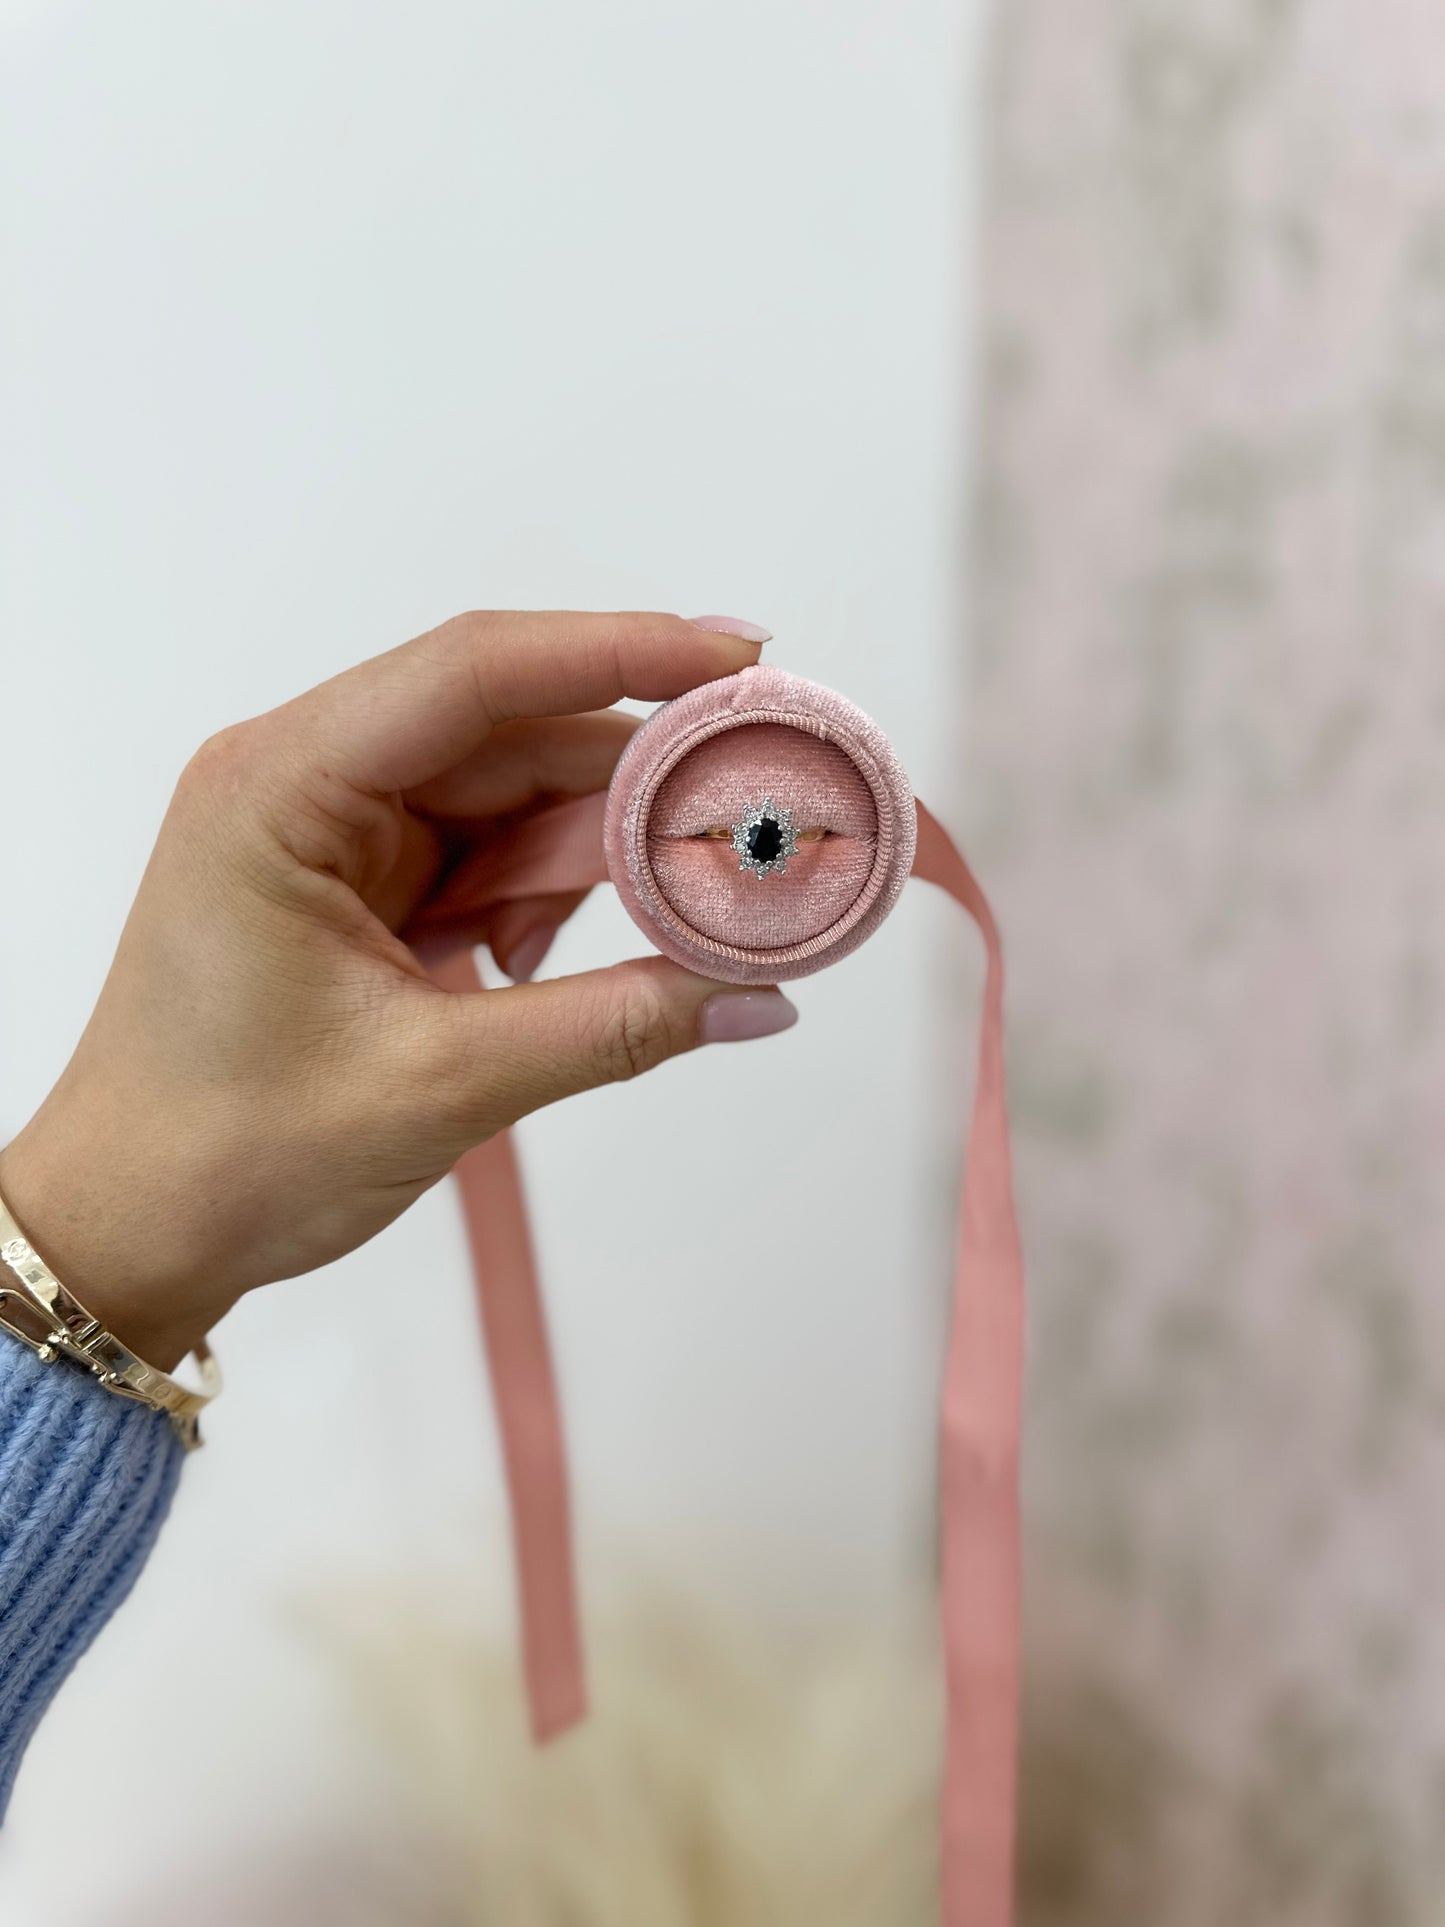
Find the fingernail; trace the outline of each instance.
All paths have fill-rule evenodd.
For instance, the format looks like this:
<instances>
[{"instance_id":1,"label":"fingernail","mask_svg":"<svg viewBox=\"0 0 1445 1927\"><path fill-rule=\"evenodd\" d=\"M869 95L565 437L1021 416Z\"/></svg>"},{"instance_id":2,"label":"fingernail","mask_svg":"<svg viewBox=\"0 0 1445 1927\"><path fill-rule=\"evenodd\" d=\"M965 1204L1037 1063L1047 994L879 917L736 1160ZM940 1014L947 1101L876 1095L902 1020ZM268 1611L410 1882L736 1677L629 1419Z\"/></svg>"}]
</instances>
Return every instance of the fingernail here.
<instances>
[{"instance_id":1,"label":"fingernail","mask_svg":"<svg viewBox=\"0 0 1445 1927\"><path fill-rule=\"evenodd\" d=\"M536 926L519 940L502 967L513 981L518 983L530 981L549 950L557 934L559 925L549 923Z\"/></svg>"},{"instance_id":2,"label":"fingernail","mask_svg":"<svg viewBox=\"0 0 1445 1927\"><path fill-rule=\"evenodd\" d=\"M702 1007L699 1023L699 1043L704 1044L747 1040L772 1035L790 1028L798 1021L798 1009L777 989L757 992L723 993L712 996Z\"/></svg>"},{"instance_id":3,"label":"fingernail","mask_svg":"<svg viewBox=\"0 0 1445 1927\"><path fill-rule=\"evenodd\" d=\"M762 644L772 640L772 632L758 625L733 617L718 615L703 615L691 619L693 625L709 632L727 635L753 643Z\"/></svg>"}]
</instances>

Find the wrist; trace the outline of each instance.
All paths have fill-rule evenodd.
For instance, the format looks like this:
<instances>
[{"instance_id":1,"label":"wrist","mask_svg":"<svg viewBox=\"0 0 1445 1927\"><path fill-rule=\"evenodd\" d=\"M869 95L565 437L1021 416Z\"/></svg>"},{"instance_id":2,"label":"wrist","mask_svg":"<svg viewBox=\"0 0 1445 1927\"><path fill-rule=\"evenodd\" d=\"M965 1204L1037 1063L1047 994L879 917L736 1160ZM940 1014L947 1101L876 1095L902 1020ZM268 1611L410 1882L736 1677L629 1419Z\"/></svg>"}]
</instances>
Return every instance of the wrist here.
<instances>
[{"instance_id":1,"label":"wrist","mask_svg":"<svg viewBox=\"0 0 1445 1927\"><path fill-rule=\"evenodd\" d=\"M43 1111L0 1154L0 1194L34 1249L90 1315L147 1364L167 1373L193 1350L227 1307L210 1305L191 1277L165 1223L147 1225L136 1205L106 1198L94 1166L67 1132L55 1130Z\"/></svg>"}]
</instances>

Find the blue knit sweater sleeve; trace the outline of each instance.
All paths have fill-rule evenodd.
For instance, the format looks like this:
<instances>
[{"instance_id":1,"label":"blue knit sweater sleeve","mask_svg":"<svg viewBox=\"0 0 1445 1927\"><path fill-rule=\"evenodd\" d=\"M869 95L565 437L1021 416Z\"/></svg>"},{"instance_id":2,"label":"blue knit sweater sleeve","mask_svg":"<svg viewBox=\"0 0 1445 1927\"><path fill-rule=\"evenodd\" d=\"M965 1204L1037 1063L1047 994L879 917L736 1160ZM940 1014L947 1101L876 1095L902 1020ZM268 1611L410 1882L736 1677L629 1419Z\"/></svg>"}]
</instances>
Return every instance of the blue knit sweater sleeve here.
<instances>
[{"instance_id":1,"label":"blue knit sweater sleeve","mask_svg":"<svg viewBox=\"0 0 1445 1927\"><path fill-rule=\"evenodd\" d=\"M47 1364L8 1334L0 1331L0 1820L5 1811L25 1746L64 1679L131 1588L159 1533L174 1493L184 1452L167 1417L108 1392L86 1374L62 1362Z\"/></svg>"}]
</instances>

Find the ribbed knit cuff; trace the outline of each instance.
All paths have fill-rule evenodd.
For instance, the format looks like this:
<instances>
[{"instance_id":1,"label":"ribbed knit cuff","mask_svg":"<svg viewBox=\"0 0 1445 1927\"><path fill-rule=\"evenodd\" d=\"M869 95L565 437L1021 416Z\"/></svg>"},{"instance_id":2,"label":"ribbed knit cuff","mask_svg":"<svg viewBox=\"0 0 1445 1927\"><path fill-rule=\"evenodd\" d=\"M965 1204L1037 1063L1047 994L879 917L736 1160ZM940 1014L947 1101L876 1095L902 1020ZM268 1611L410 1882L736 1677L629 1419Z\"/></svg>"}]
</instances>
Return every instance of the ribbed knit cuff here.
<instances>
[{"instance_id":1,"label":"ribbed knit cuff","mask_svg":"<svg viewBox=\"0 0 1445 1927\"><path fill-rule=\"evenodd\" d=\"M0 1815L2 1821L24 1748L63 1680L131 1588L159 1533L174 1494L184 1452L168 1418L108 1392L65 1361L46 1365L10 1335L0 1330Z\"/></svg>"}]
</instances>

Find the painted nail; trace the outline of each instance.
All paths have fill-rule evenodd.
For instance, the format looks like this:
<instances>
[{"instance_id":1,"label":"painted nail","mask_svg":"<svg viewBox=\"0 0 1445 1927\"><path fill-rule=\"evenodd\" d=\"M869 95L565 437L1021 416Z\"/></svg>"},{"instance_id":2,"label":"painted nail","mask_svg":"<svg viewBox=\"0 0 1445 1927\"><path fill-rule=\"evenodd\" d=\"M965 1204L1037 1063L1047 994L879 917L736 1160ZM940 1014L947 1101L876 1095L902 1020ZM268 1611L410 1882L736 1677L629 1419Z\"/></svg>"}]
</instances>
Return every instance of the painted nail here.
<instances>
[{"instance_id":1,"label":"painted nail","mask_svg":"<svg viewBox=\"0 0 1445 1927\"><path fill-rule=\"evenodd\" d=\"M790 1028L797 1022L799 1011L779 990L721 994L713 995L702 1007L699 1023L699 1043L706 1044L746 1040L772 1035Z\"/></svg>"},{"instance_id":2,"label":"painted nail","mask_svg":"<svg viewBox=\"0 0 1445 1927\"><path fill-rule=\"evenodd\" d=\"M544 922L527 932L515 946L502 967L515 983L530 981L549 950L557 934L559 925Z\"/></svg>"},{"instance_id":3,"label":"painted nail","mask_svg":"<svg viewBox=\"0 0 1445 1927\"><path fill-rule=\"evenodd\" d=\"M758 625L733 617L718 615L703 615L691 619L693 625L709 632L723 634L757 644L762 644L772 640L772 632Z\"/></svg>"}]
</instances>

